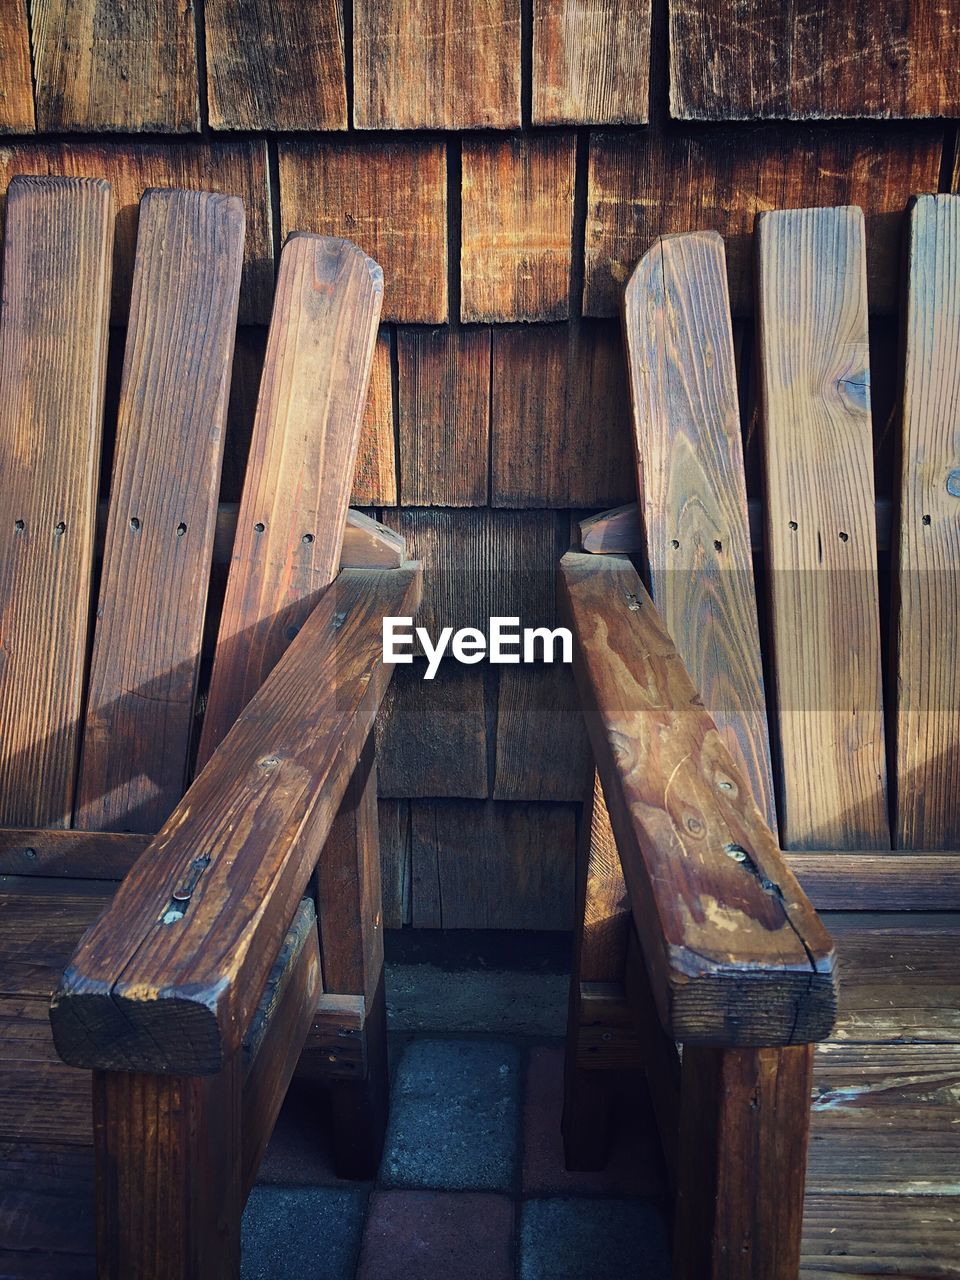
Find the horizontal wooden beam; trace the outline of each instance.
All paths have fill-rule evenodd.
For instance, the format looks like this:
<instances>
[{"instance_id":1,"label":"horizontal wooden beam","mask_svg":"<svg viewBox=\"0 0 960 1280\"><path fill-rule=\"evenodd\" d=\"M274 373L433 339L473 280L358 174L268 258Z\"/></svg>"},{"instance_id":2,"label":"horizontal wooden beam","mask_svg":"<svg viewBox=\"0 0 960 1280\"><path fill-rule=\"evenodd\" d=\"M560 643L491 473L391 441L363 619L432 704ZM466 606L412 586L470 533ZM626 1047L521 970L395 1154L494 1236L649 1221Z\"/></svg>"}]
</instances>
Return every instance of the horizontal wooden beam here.
<instances>
[{"instance_id":1,"label":"horizontal wooden beam","mask_svg":"<svg viewBox=\"0 0 960 1280\"><path fill-rule=\"evenodd\" d=\"M782 854L817 910L907 911L960 911L960 851L892 852L789 851Z\"/></svg>"}]
</instances>

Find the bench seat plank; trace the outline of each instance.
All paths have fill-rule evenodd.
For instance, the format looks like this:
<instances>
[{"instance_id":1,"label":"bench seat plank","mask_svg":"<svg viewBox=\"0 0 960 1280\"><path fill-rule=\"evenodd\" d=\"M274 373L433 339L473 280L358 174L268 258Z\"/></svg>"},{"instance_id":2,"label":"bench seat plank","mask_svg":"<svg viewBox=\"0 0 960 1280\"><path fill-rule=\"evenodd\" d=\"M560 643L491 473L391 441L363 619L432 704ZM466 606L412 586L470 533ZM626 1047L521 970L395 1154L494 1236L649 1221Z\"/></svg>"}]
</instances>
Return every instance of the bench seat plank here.
<instances>
[{"instance_id":1,"label":"bench seat plank","mask_svg":"<svg viewBox=\"0 0 960 1280\"><path fill-rule=\"evenodd\" d=\"M960 1275L960 1239L957 1232L960 1221L960 1196L926 1196L873 1194L825 1193L808 1191L804 1203L801 1280L852 1280L856 1277L899 1276L915 1280L956 1280Z\"/></svg>"}]
</instances>

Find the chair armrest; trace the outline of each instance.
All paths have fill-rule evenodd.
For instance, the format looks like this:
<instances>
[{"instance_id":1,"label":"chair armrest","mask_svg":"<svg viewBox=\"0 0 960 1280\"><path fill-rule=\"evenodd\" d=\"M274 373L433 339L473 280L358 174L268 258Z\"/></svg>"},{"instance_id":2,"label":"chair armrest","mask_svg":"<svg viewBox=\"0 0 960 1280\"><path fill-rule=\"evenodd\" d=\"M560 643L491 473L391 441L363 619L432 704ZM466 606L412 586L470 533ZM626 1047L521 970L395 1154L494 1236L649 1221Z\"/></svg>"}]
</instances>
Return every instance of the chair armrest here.
<instances>
[{"instance_id":1,"label":"chair armrest","mask_svg":"<svg viewBox=\"0 0 960 1280\"><path fill-rule=\"evenodd\" d=\"M69 1065L190 1075L213 1074L240 1047L283 939L309 881L373 722L392 670L382 662L382 617L413 614L419 604L422 582L421 566L409 563L398 570L345 570L323 594L301 631L118 890L107 911L79 943L53 999L50 1014L57 1051Z\"/></svg>"},{"instance_id":2,"label":"chair armrest","mask_svg":"<svg viewBox=\"0 0 960 1280\"><path fill-rule=\"evenodd\" d=\"M574 635L574 660L581 701L659 1014L665 1031L680 1042L729 1046L773 1046L813 1042L829 1035L836 1016L835 958L832 941L788 866L691 680L629 558L569 552L561 562L560 596Z\"/></svg>"}]
</instances>

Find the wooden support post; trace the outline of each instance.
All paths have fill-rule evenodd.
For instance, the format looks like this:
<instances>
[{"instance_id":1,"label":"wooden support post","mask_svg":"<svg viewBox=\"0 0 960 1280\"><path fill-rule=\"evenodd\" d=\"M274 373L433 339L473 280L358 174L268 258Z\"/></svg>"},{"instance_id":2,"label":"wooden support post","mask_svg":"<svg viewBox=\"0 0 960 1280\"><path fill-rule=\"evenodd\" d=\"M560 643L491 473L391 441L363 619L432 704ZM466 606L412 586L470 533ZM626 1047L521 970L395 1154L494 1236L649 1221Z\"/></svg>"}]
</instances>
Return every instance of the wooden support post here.
<instances>
[{"instance_id":1,"label":"wooden support post","mask_svg":"<svg viewBox=\"0 0 960 1280\"><path fill-rule=\"evenodd\" d=\"M687 1046L683 1050L678 1192L676 1205L673 1280L798 1280L814 1048L810 1045L776 1048L719 1049Z\"/></svg>"},{"instance_id":2,"label":"wooden support post","mask_svg":"<svg viewBox=\"0 0 960 1280\"><path fill-rule=\"evenodd\" d=\"M233 1280L240 1275L241 1165L241 1055L235 1054L217 1076L187 1077L96 1071L93 1077L94 1136L96 1164L98 1274L101 1280L179 1280L190 1275L212 1280Z\"/></svg>"},{"instance_id":3,"label":"wooden support post","mask_svg":"<svg viewBox=\"0 0 960 1280\"><path fill-rule=\"evenodd\" d=\"M325 992L364 998L365 1077L354 1080L335 1079L331 1085L336 1170L340 1176L363 1178L375 1176L381 1157L389 1105L385 995L383 969L383 937L374 738L370 734L325 845L314 877Z\"/></svg>"}]
</instances>

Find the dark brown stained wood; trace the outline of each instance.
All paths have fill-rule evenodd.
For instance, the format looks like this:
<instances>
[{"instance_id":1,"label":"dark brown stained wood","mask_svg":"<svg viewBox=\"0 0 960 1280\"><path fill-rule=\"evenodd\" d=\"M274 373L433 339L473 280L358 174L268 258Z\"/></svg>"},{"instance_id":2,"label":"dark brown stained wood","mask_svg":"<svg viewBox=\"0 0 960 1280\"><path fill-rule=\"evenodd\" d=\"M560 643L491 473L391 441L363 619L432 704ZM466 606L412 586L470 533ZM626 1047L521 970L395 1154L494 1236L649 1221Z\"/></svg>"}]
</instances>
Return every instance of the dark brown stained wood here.
<instances>
[{"instance_id":1,"label":"dark brown stained wood","mask_svg":"<svg viewBox=\"0 0 960 1280\"><path fill-rule=\"evenodd\" d=\"M893 118L960 115L960 14L953 5L930 0L913 0L906 5L889 0L863 7L852 0L804 0L798 4L772 6L759 0L669 0L670 110L674 118L701 120L737 120L766 118L825 119L837 117Z\"/></svg>"},{"instance_id":2,"label":"dark brown stained wood","mask_svg":"<svg viewBox=\"0 0 960 1280\"><path fill-rule=\"evenodd\" d=\"M899 855L883 852L876 854L829 852L789 852L785 858L817 910L904 911L960 911L960 861L950 852Z\"/></svg>"},{"instance_id":3,"label":"dark brown stained wood","mask_svg":"<svg viewBox=\"0 0 960 1280\"><path fill-rule=\"evenodd\" d=\"M48 997L1 995L0 1000L0 1067L4 1087L0 1095L0 1147L9 1142L22 1146L29 1143L52 1142L72 1147L89 1147L92 1142L90 1073L65 1066L56 1056L48 1016ZM6 1240L7 1220L0 1210Z\"/></svg>"},{"instance_id":4,"label":"dark brown stained wood","mask_svg":"<svg viewBox=\"0 0 960 1280\"><path fill-rule=\"evenodd\" d=\"M241 496L255 413L258 392L265 354L267 332L265 328L242 326L237 330L235 342L227 419L226 438L221 476L220 497L222 503L237 504Z\"/></svg>"},{"instance_id":5,"label":"dark brown stained wood","mask_svg":"<svg viewBox=\"0 0 960 1280\"><path fill-rule=\"evenodd\" d=\"M45 877L78 877L108 880L120 880L151 841L148 835L102 833L53 829L0 828L0 875L21 875Z\"/></svg>"},{"instance_id":6,"label":"dark brown stained wood","mask_svg":"<svg viewBox=\"0 0 960 1280\"><path fill-rule=\"evenodd\" d=\"M117 886L108 882L4 876L0 884L0 922L3 928L0 943L0 993L16 997L37 997L48 1000L71 953L84 931L100 917L112 898Z\"/></svg>"},{"instance_id":7,"label":"dark brown stained wood","mask_svg":"<svg viewBox=\"0 0 960 1280\"><path fill-rule=\"evenodd\" d=\"M84 721L73 825L85 830L157 831L183 794L194 722L193 712L214 533L243 252L244 213L239 199L207 193L151 190L143 196L111 489L111 497Z\"/></svg>"},{"instance_id":8,"label":"dark brown stained wood","mask_svg":"<svg viewBox=\"0 0 960 1280\"><path fill-rule=\"evenodd\" d=\"M446 323L448 315L447 274L447 194L446 151L442 141L390 142L351 139L350 143L337 141L279 143L279 168L282 233L303 230L352 239L382 266L387 283L382 320L432 324Z\"/></svg>"},{"instance_id":9,"label":"dark brown stained wood","mask_svg":"<svg viewBox=\"0 0 960 1280\"><path fill-rule=\"evenodd\" d=\"M394 395L392 367L392 347L396 340L391 329L382 327L375 347L373 364L360 435L351 501L356 506L393 506L398 502Z\"/></svg>"},{"instance_id":10,"label":"dark brown stained wood","mask_svg":"<svg viewBox=\"0 0 960 1280\"><path fill-rule=\"evenodd\" d=\"M240 324L266 324L270 318L274 286L273 233L266 142L256 140L203 142L181 140L165 142L27 142L0 146L0 197L15 174L103 178L111 183L119 215L117 219L111 324L125 325L130 300L137 231L139 203L145 191L153 187L214 191L242 198L246 221L245 256L239 315Z\"/></svg>"},{"instance_id":11,"label":"dark brown stained wood","mask_svg":"<svg viewBox=\"0 0 960 1280\"><path fill-rule=\"evenodd\" d=\"M292 0L210 0L204 5L207 79L210 125L212 129L295 130L337 130L347 128L347 111L342 0L319 0L305 5Z\"/></svg>"},{"instance_id":12,"label":"dark brown stained wood","mask_svg":"<svg viewBox=\"0 0 960 1280\"><path fill-rule=\"evenodd\" d=\"M347 514L340 560L340 568L400 568L406 559L406 549L404 539L392 529L362 512L350 509Z\"/></svg>"},{"instance_id":13,"label":"dark brown stained wood","mask_svg":"<svg viewBox=\"0 0 960 1280\"><path fill-rule=\"evenodd\" d=\"M765 479L765 558L779 755L782 762L778 803L783 848L863 850L889 848L879 634L879 616L863 218L859 208L763 213L758 222L758 350Z\"/></svg>"},{"instance_id":14,"label":"dark brown stained wood","mask_svg":"<svg viewBox=\"0 0 960 1280\"><path fill-rule=\"evenodd\" d=\"M192 7L175 0L127 0L120 6L112 0L31 0L31 9L38 127L42 132L93 131L197 132L200 127L195 18Z\"/></svg>"},{"instance_id":15,"label":"dark brown stained wood","mask_svg":"<svg viewBox=\"0 0 960 1280\"><path fill-rule=\"evenodd\" d=\"M861 205L867 218L869 300L872 311L890 312L896 309L899 282L901 217L910 195L918 192L938 189L943 130L836 128L815 130L786 126L732 131L713 129L665 133L597 133L591 134L585 243L584 313L588 315L614 315L618 312L622 289L634 266L658 235L703 230L717 230L725 239L732 305L735 315L750 313L753 305L752 240L757 210L848 204Z\"/></svg>"},{"instance_id":16,"label":"dark brown stained wood","mask_svg":"<svg viewBox=\"0 0 960 1280\"><path fill-rule=\"evenodd\" d=\"M833 944L781 856L743 777L704 707L631 563L623 558L570 552L562 560L559 580L564 614L573 631L576 675L588 729L658 1010L664 1028L680 1042L738 1045L796 1044L828 1035L836 1012Z\"/></svg>"},{"instance_id":17,"label":"dark brown stained wood","mask_svg":"<svg viewBox=\"0 0 960 1280\"><path fill-rule=\"evenodd\" d=\"M308 1044L298 1063L296 1073L297 1079L308 1079L323 1083L339 1080L362 1080L367 1073L365 1000L362 996L325 995L321 995L315 1006Z\"/></svg>"},{"instance_id":18,"label":"dark brown stained wood","mask_svg":"<svg viewBox=\"0 0 960 1280\"><path fill-rule=\"evenodd\" d=\"M643 258L629 280L624 297L624 334L627 347L641 517L651 596L685 666L739 768L743 771L767 825L776 830L776 821L734 359L723 242L714 232L660 238Z\"/></svg>"},{"instance_id":19,"label":"dark brown stained wood","mask_svg":"<svg viewBox=\"0 0 960 1280\"><path fill-rule=\"evenodd\" d=\"M0 826L69 826L77 761L91 587L105 374L114 206L108 182L19 178L11 184L7 199L0 348L0 601L0 726Z\"/></svg>"},{"instance_id":20,"label":"dark brown stained wood","mask_svg":"<svg viewBox=\"0 0 960 1280\"><path fill-rule=\"evenodd\" d=\"M378 803L378 821L380 840L382 905L384 928L397 929L411 922L411 883L410 806L407 800L380 799Z\"/></svg>"},{"instance_id":21,"label":"dark brown stained wood","mask_svg":"<svg viewBox=\"0 0 960 1280\"><path fill-rule=\"evenodd\" d=\"M320 594L336 575L383 290L383 275L376 263L350 242L300 233L290 238L283 250L250 454L220 625L197 763L202 767L310 613Z\"/></svg>"},{"instance_id":22,"label":"dark brown stained wood","mask_svg":"<svg viewBox=\"0 0 960 1280\"><path fill-rule=\"evenodd\" d=\"M492 504L503 507L560 506L595 506L620 502L636 497L625 368L621 338L616 326L574 324L494 329L492 404Z\"/></svg>"},{"instance_id":23,"label":"dark brown stained wood","mask_svg":"<svg viewBox=\"0 0 960 1280\"><path fill-rule=\"evenodd\" d=\"M900 849L960 848L960 664L960 334L960 196L918 197L909 214L907 307L900 477L898 611L895 636L897 685L895 844Z\"/></svg>"},{"instance_id":24,"label":"dark brown stained wood","mask_svg":"<svg viewBox=\"0 0 960 1280\"><path fill-rule=\"evenodd\" d=\"M442 661L432 681L425 680L427 660L418 658L410 665L397 665L377 720L377 754L379 793L382 797L438 797L487 798L488 792L488 737L486 720L484 667L463 665L455 660Z\"/></svg>"},{"instance_id":25,"label":"dark brown stained wood","mask_svg":"<svg viewBox=\"0 0 960 1280\"><path fill-rule=\"evenodd\" d=\"M495 756L492 798L505 800L581 801L589 789L594 766L570 666L560 663L559 647L553 664L500 666L497 686Z\"/></svg>"},{"instance_id":26,"label":"dark brown stained wood","mask_svg":"<svg viewBox=\"0 0 960 1280\"><path fill-rule=\"evenodd\" d=\"M424 564L424 597L416 621L435 642L443 627L478 627L486 632L491 616L520 617L522 627L556 626L555 580L557 559L569 541L565 520L562 529L553 511L493 511L488 509L454 510L406 508L383 511L383 521L406 537L407 553Z\"/></svg>"},{"instance_id":27,"label":"dark brown stained wood","mask_svg":"<svg viewBox=\"0 0 960 1280\"><path fill-rule=\"evenodd\" d=\"M93 1151L59 1142L44 1144L0 1142L0 1218L4 1226L3 1244L0 1248L0 1263L6 1275L55 1277L59 1280L90 1280L95 1267ZM89 1087L86 1100L89 1115Z\"/></svg>"},{"instance_id":28,"label":"dark brown stained wood","mask_svg":"<svg viewBox=\"0 0 960 1280\"><path fill-rule=\"evenodd\" d=\"M29 22L25 0L8 0L0 14L0 134L34 132L35 121Z\"/></svg>"},{"instance_id":29,"label":"dark brown stained wood","mask_svg":"<svg viewBox=\"0 0 960 1280\"><path fill-rule=\"evenodd\" d=\"M960 945L960 917L955 914L895 912L877 914L861 911L827 912L822 917L835 940L842 974L838 1019L834 1040L846 1043L896 1042L923 1042L960 1044L960 995L956 959Z\"/></svg>"},{"instance_id":30,"label":"dark brown stained wood","mask_svg":"<svg viewBox=\"0 0 960 1280\"><path fill-rule=\"evenodd\" d=\"M625 5L616 0L533 0L533 92L532 119L533 125L646 123L648 118L651 0Z\"/></svg>"},{"instance_id":31,"label":"dark brown stained wood","mask_svg":"<svg viewBox=\"0 0 960 1280\"><path fill-rule=\"evenodd\" d=\"M401 329L398 334L400 481L400 498L404 506L482 506L487 504L489 477L491 330L483 329Z\"/></svg>"},{"instance_id":32,"label":"dark brown stained wood","mask_svg":"<svg viewBox=\"0 0 960 1280\"><path fill-rule=\"evenodd\" d=\"M515 804L490 801L412 800L413 927L441 928L562 930L572 927L574 905L575 813L573 806L554 804Z\"/></svg>"},{"instance_id":33,"label":"dark brown stained wood","mask_svg":"<svg viewBox=\"0 0 960 1280\"><path fill-rule=\"evenodd\" d=\"M886 1274L942 1277L954 1280L959 1276L958 1196L855 1195L808 1192L804 1202L802 1256L804 1280L827 1276L840 1280Z\"/></svg>"},{"instance_id":34,"label":"dark brown stained wood","mask_svg":"<svg viewBox=\"0 0 960 1280\"><path fill-rule=\"evenodd\" d=\"M390 672L382 664L381 616L414 611L419 597L419 572L411 569L341 573L158 836L121 885L111 907L74 954L50 1010L59 1054L79 1064L188 1073L215 1072L241 1042L291 919L303 895L357 759L370 732Z\"/></svg>"},{"instance_id":35,"label":"dark brown stained wood","mask_svg":"<svg viewBox=\"0 0 960 1280\"><path fill-rule=\"evenodd\" d=\"M460 318L465 322L561 320L569 316L569 306L576 141L573 133L552 133L539 136L516 136L477 140L465 138L462 145L461 284Z\"/></svg>"},{"instance_id":36,"label":"dark brown stained wood","mask_svg":"<svg viewBox=\"0 0 960 1280\"><path fill-rule=\"evenodd\" d=\"M446 0L421 0L415 18L403 0L353 0L354 125L359 129L451 129L520 127L521 118L520 0L473 0L467 5L452 5Z\"/></svg>"},{"instance_id":37,"label":"dark brown stained wood","mask_svg":"<svg viewBox=\"0 0 960 1280\"><path fill-rule=\"evenodd\" d=\"M799 1267L813 1046L795 1046L786 1048L730 1049L687 1047L683 1054L677 1207L674 1226L673 1280L703 1280L707 1275L742 1280L796 1280Z\"/></svg>"}]
</instances>

